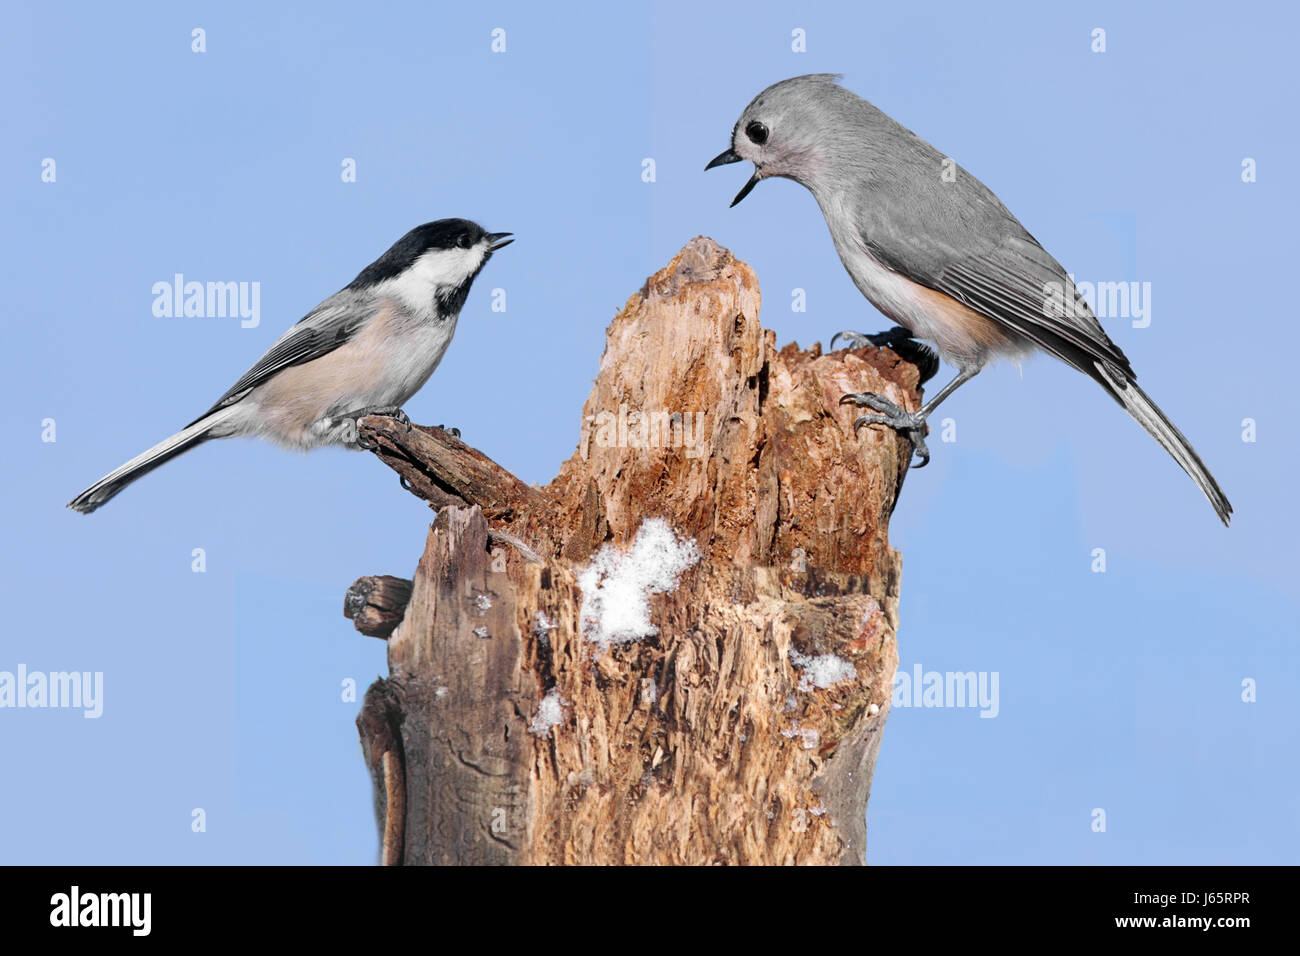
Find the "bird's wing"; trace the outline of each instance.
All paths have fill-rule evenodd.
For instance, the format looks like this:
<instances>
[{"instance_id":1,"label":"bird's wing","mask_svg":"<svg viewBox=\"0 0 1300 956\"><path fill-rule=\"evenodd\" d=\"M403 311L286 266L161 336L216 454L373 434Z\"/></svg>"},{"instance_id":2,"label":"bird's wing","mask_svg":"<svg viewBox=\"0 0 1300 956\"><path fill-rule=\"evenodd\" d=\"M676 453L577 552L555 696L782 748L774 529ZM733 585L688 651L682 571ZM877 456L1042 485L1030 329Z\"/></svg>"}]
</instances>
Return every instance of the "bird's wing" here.
<instances>
[{"instance_id":1,"label":"bird's wing","mask_svg":"<svg viewBox=\"0 0 1300 956\"><path fill-rule=\"evenodd\" d=\"M1060 265L1026 232L1023 238L1012 236L990 252L976 258L953 262L938 277L937 290L944 292L1085 371L1091 370L1093 360L1102 360L1121 370L1128 379L1136 378L1125 354L1111 341L1086 303L1078 297L1073 283Z\"/></svg>"},{"instance_id":2,"label":"bird's wing","mask_svg":"<svg viewBox=\"0 0 1300 956\"><path fill-rule=\"evenodd\" d=\"M328 299L305 316L276 341L260 359L195 422L200 421L217 410L237 402L280 370L308 362L327 354L352 339L369 316L367 310L355 308L353 302L341 293Z\"/></svg>"},{"instance_id":3,"label":"bird's wing","mask_svg":"<svg viewBox=\"0 0 1300 956\"><path fill-rule=\"evenodd\" d=\"M859 233L869 249L885 266L924 286L947 295L1095 378L1094 360L1106 361L1129 379L1136 378L1128 359L1106 334L1063 267L1037 242L983 184L961 171L959 183L924 182L893 194L909 196L907 204L898 201L878 204L859 217Z\"/></svg>"}]
</instances>

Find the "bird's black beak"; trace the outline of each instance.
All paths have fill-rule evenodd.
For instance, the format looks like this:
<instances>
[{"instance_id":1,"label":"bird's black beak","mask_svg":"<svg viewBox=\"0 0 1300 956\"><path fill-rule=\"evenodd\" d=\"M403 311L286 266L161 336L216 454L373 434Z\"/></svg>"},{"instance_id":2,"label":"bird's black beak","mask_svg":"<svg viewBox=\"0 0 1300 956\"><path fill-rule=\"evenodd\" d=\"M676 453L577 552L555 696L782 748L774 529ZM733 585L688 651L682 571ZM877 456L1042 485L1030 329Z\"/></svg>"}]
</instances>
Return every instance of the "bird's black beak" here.
<instances>
[{"instance_id":1,"label":"bird's black beak","mask_svg":"<svg viewBox=\"0 0 1300 956\"><path fill-rule=\"evenodd\" d=\"M705 166L706 171L715 167L743 161L741 157L732 149L728 149L716 157ZM745 198L761 178L757 169L730 204L732 208Z\"/></svg>"},{"instance_id":2,"label":"bird's black beak","mask_svg":"<svg viewBox=\"0 0 1300 956\"><path fill-rule=\"evenodd\" d=\"M706 171L718 166L741 162L742 158L734 150L729 148L709 162L705 168Z\"/></svg>"},{"instance_id":3,"label":"bird's black beak","mask_svg":"<svg viewBox=\"0 0 1300 956\"><path fill-rule=\"evenodd\" d=\"M505 232L488 234L486 237L491 244L487 252L492 253L510 244L514 241L512 233Z\"/></svg>"},{"instance_id":4,"label":"bird's black beak","mask_svg":"<svg viewBox=\"0 0 1300 956\"><path fill-rule=\"evenodd\" d=\"M760 180L760 175L757 168L754 173L738 193L729 206L733 207L744 199L757 184Z\"/></svg>"}]
</instances>

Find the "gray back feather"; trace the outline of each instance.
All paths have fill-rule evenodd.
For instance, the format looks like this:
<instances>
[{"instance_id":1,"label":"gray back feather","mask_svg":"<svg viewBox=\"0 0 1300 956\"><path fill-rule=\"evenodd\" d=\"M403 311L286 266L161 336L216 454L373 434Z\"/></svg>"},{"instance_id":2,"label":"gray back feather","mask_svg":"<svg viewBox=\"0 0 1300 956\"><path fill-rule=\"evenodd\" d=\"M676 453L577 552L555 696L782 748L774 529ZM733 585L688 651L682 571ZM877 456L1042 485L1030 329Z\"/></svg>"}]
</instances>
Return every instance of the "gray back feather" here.
<instances>
[{"instance_id":1,"label":"gray back feather","mask_svg":"<svg viewBox=\"0 0 1300 956\"><path fill-rule=\"evenodd\" d=\"M1132 367L1078 295L1065 269L1037 242L986 185L958 165L954 177L944 177L946 155L862 98L838 85L833 74L813 74L782 81L761 92L743 113L733 137L739 143L746 125L755 119L770 128L768 174L796 179L812 191L824 211L841 209L853 220L849 225L880 262L916 283L947 294L1092 375L1092 359L1104 360L1132 379ZM1047 306L1050 288L1060 288L1064 315L1054 315Z\"/></svg>"}]
</instances>

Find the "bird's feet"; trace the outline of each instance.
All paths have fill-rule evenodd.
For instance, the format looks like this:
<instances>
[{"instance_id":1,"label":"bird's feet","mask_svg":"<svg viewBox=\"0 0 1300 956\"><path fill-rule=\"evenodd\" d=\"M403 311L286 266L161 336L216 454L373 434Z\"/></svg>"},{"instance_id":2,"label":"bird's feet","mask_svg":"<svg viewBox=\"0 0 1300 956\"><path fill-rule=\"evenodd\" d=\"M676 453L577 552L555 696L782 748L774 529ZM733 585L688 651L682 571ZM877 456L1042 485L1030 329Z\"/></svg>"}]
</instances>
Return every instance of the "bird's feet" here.
<instances>
[{"instance_id":1,"label":"bird's feet","mask_svg":"<svg viewBox=\"0 0 1300 956\"><path fill-rule=\"evenodd\" d=\"M830 341L830 350L834 351L836 341L842 338L848 348L861 348L869 346L889 348L902 358L916 366L919 374L918 384L922 384L936 374L939 368L939 358L936 352L926 344L914 338L911 331L901 326L895 326L887 331L873 334L864 334L846 330L834 334Z\"/></svg>"},{"instance_id":2,"label":"bird's feet","mask_svg":"<svg viewBox=\"0 0 1300 956\"><path fill-rule=\"evenodd\" d=\"M400 406L388 405L386 406L373 406L362 409L355 413L355 418L359 419L369 415L383 416L392 418L405 427L409 432L411 425L410 419Z\"/></svg>"},{"instance_id":3,"label":"bird's feet","mask_svg":"<svg viewBox=\"0 0 1300 956\"><path fill-rule=\"evenodd\" d=\"M926 417L920 413L909 413L891 401L875 393L865 392L845 394L840 400L840 404L852 404L873 409L877 413L860 416L854 423L855 432L865 425L882 424L906 435L912 444L914 453L920 461L914 466L919 469L929 463L930 457L924 437L926 429Z\"/></svg>"},{"instance_id":4,"label":"bird's feet","mask_svg":"<svg viewBox=\"0 0 1300 956\"><path fill-rule=\"evenodd\" d=\"M371 415L390 417L405 427L406 431L410 432L411 426L410 419L400 406L374 406L363 408L346 416L353 422L356 437L355 446L362 450L373 450L377 448L376 444L363 438L359 428L359 423L362 418Z\"/></svg>"},{"instance_id":5,"label":"bird's feet","mask_svg":"<svg viewBox=\"0 0 1300 956\"><path fill-rule=\"evenodd\" d=\"M436 427L458 439L461 437L461 432L459 428L455 427L449 427L441 424Z\"/></svg>"},{"instance_id":6,"label":"bird's feet","mask_svg":"<svg viewBox=\"0 0 1300 956\"><path fill-rule=\"evenodd\" d=\"M899 326L895 326L884 332L866 334L848 330L835 333L830 339L830 350L834 351L836 342L839 338L844 340L848 348L861 348L869 346L893 348L897 345L913 339L912 333L906 328Z\"/></svg>"}]
</instances>

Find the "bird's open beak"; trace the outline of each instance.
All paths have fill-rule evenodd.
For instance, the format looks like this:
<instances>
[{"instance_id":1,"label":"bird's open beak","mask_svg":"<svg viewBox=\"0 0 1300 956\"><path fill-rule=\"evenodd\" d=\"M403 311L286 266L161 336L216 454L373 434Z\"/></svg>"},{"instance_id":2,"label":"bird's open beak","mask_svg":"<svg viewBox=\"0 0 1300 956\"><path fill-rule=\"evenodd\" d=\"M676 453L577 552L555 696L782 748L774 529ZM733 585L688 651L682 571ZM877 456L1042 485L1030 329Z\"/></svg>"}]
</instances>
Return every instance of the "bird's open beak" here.
<instances>
[{"instance_id":1,"label":"bird's open beak","mask_svg":"<svg viewBox=\"0 0 1300 956\"><path fill-rule=\"evenodd\" d=\"M754 173L738 193L729 206L733 207L745 198L761 179L760 172L756 169Z\"/></svg>"},{"instance_id":2,"label":"bird's open beak","mask_svg":"<svg viewBox=\"0 0 1300 956\"><path fill-rule=\"evenodd\" d=\"M706 171L718 166L741 162L742 158L732 149L728 149L709 162L705 167ZM753 175L742 188L730 204L732 208L745 198L760 180L760 174L757 168Z\"/></svg>"},{"instance_id":3,"label":"bird's open beak","mask_svg":"<svg viewBox=\"0 0 1300 956\"><path fill-rule=\"evenodd\" d=\"M705 168L706 171L718 166L741 162L742 158L734 150L729 148L709 162Z\"/></svg>"},{"instance_id":4,"label":"bird's open beak","mask_svg":"<svg viewBox=\"0 0 1300 956\"><path fill-rule=\"evenodd\" d=\"M492 243L489 247L488 252L491 253L507 246L513 242L512 233L505 232L497 233L487 234L486 238Z\"/></svg>"}]
</instances>

